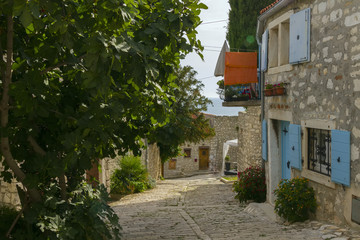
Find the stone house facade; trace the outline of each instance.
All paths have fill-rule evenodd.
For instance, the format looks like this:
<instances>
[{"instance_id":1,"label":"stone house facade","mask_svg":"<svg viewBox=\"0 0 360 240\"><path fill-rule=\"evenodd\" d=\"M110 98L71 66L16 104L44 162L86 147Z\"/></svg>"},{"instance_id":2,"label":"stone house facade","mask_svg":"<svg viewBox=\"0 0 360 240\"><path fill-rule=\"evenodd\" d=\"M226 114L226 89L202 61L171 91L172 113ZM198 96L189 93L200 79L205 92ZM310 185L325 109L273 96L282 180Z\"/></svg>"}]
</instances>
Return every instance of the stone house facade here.
<instances>
[{"instance_id":1,"label":"stone house facade","mask_svg":"<svg viewBox=\"0 0 360 240\"><path fill-rule=\"evenodd\" d=\"M215 136L195 144L193 143L185 143L181 148L183 151L183 155L176 158L172 159L164 164L164 177L167 178L182 176L201 170L209 170L215 172L220 172L222 168L223 156L223 144L228 140L238 139L239 127L238 116L218 116L207 114L205 114L205 118L209 119L210 125L215 131ZM235 147L231 147L228 153L231 162L234 162L231 167L235 169L238 156L238 149Z\"/></svg>"},{"instance_id":2,"label":"stone house facade","mask_svg":"<svg viewBox=\"0 0 360 240\"><path fill-rule=\"evenodd\" d=\"M276 199L273 193L281 179L287 179L295 177L304 177L310 180L310 185L315 189L318 206L316 217L321 220L330 221L339 224L346 222L354 227L360 227L360 105L360 5L360 1L348 0L307 0L303 1L287 0L280 0L262 10L258 19L257 38L262 47L261 56L261 67L263 79L267 84L285 84L286 95L265 97L264 106L265 115L262 123L263 157L266 162L267 186L267 199L272 205Z\"/></svg>"}]
</instances>

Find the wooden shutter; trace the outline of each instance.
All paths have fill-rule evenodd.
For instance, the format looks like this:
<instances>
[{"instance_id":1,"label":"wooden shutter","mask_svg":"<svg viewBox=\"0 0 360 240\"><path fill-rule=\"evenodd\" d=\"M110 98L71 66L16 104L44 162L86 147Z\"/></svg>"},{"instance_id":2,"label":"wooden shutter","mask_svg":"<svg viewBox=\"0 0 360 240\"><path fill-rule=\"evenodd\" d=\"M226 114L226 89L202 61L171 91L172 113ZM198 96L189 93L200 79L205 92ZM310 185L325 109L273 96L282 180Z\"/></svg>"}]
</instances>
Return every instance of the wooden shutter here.
<instances>
[{"instance_id":1,"label":"wooden shutter","mask_svg":"<svg viewBox=\"0 0 360 240\"><path fill-rule=\"evenodd\" d=\"M267 161L267 121L264 119L262 122L262 156L263 160Z\"/></svg>"},{"instance_id":2,"label":"wooden shutter","mask_svg":"<svg viewBox=\"0 0 360 240\"><path fill-rule=\"evenodd\" d=\"M302 168L301 149L301 127L300 125L290 124L289 129L289 146L288 150L289 152L288 156L291 163L291 167L301 170Z\"/></svg>"},{"instance_id":3,"label":"wooden shutter","mask_svg":"<svg viewBox=\"0 0 360 240\"><path fill-rule=\"evenodd\" d=\"M266 71L267 69L267 61L268 43L268 39L269 33L267 29L263 34L262 37L261 54L261 71Z\"/></svg>"},{"instance_id":4,"label":"wooden shutter","mask_svg":"<svg viewBox=\"0 0 360 240\"><path fill-rule=\"evenodd\" d=\"M290 39L289 62L292 64L297 64L295 63L310 61L310 27L311 29L310 22L310 8L298 12L290 16Z\"/></svg>"},{"instance_id":5,"label":"wooden shutter","mask_svg":"<svg viewBox=\"0 0 360 240\"><path fill-rule=\"evenodd\" d=\"M337 130L332 130L331 133L331 180L336 183L345 185L350 187L350 132Z\"/></svg>"}]
</instances>

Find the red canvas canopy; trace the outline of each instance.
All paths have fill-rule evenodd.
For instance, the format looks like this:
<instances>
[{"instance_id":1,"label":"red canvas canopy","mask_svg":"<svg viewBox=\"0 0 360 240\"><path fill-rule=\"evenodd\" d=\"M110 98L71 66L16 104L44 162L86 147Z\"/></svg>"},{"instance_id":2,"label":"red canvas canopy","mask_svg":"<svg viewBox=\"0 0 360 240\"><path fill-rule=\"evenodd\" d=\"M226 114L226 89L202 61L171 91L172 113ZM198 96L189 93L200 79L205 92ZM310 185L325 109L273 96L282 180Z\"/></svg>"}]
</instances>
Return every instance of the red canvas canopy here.
<instances>
[{"instance_id":1,"label":"red canvas canopy","mask_svg":"<svg viewBox=\"0 0 360 240\"><path fill-rule=\"evenodd\" d=\"M226 52L225 57L225 69L224 84L227 85L245 84L254 83L258 83L257 74L257 52Z\"/></svg>"}]
</instances>

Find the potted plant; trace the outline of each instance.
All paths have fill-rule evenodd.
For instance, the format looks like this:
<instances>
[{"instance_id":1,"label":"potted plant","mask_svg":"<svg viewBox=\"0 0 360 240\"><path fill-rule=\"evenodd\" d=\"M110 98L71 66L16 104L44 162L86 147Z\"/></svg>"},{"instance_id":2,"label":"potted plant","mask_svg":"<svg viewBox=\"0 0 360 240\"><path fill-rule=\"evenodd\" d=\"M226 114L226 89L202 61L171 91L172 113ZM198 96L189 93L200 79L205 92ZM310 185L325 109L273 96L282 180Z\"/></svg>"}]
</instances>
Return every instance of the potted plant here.
<instances>
[{"instance_id":1,"label":"potted plant","mask_svg":"<svg viewBox=\"0 0 360 240\"><path fill-rule=\"evenodd\" d=\"M226 171L230 171L230 167L231 163L230 162L230 158L228 154L225 158L225 169Z\"/></svg>"},{"instance_id":2,"label":"potted plant","mask_svg":"<svg viewBox=\"0 0 360 240\"><path fill-rule=\"evenodd\" d=\"M284 95L285 93L285 84L283 83L278 83L280 84L276 84L272 87L274 87L274 95Z\"/></svg>"},{"instance_id":3,"label":"potted plant","mask_svg":"<svg viewBox=\"0 0 360 240\"><path fill-rule=\"evenodd\" d=\"M266 84L265 87L265 91L264 92L265 96L272 96L273 94L273 84Z\"/></svg>"}]
</instances>

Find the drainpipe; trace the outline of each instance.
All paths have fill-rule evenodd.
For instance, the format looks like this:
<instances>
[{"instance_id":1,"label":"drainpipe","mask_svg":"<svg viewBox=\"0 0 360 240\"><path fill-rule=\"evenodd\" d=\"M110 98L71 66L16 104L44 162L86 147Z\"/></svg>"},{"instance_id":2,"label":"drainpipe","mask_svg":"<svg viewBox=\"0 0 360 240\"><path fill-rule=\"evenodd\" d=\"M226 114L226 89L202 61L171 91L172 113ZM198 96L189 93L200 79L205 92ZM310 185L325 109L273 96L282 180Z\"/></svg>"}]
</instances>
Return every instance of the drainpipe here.
<instances>
[{"instance_id":1,"label":"drainpipe","mask_svg":"<svg viewBox=\"0 0 360 240\"><path fill-rule=\"evenodd\" d=\"M263 120L265 117L265 105L264 90L263 92L264 86L264 74L262 70L261 69L261 52L262 54L261 48L262 46L260 42L259 47L259 60L260 58L259 64L259 68L260 72L259 77L260 85L260 89L261 107L261 124ZM265 169L265 161L263 160L262 159L261 164L262 168ZM258 42L259 44L259 41Z\"/></svg>"},{"instance_id":2,"label":"drainpipe","mask_svg":"<svg viewBox=\"0 0 360 240\"><path fill-rule=\"evenodd\" d=\"M267 19L278 12L280 10L295 1L296 0L280 0L277 4L263 14L258 17L257 24L256 38L259 48L259 53L260 59L261 57L261 50L262 40L261 42L262 35L264 31L264 27ZM263 89L265 88L264 77L264 73L261 69L261 59L260 60L259 66L260 70L260 79L261 99L261 122L265 117L265 102L264 93ZM262 166L264 169L265 165L265 163L263 160L262 162Z\"/></svg>"}]
</instances>

